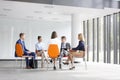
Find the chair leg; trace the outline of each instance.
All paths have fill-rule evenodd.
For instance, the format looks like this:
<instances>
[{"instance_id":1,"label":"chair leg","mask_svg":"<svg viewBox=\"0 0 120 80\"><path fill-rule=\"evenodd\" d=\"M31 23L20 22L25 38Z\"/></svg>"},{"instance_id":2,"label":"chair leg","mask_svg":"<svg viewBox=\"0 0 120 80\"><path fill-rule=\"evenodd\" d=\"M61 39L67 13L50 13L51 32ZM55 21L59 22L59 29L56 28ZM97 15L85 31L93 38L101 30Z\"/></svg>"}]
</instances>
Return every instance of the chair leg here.
<instances>
[{"instance_id":1,"label":"chair leg","mask_svg":"<svg viewBox=\"0 0 120 80\"><path fill-rule=\"evenodd\" d=\"M87 65L85 57L83 58L84 60L85 64L85 68L87 71Z\"/></svg>"},{"instance_id":2,"label":"chair leg","mask_svg":"<svg viewBox=\"0 0 120 80\"><path fill-rule=\"evenodd\" d=\"M41 62L41 68L45 67L44 66L44 57L42 53Z\"/></svg>"},{"instance_id":3,"label":"chair leg","mask_svg":"<svg viewBox=\"0 0 120 80\"><path fill-rule=\"evenodd\" d=\"M23 58L21 56L21 62L20 67L23 68Z\"/></svg>"},{"instance_id":4,"label":"chair leg","mask_svg":"<svg viewBox=\"0 0 120 80\"><path fill-rule=\"evenodd\" d=\"M49 67L49 63L47 61L47 71Z\"/></svg>"},{"instance_id":5,"label":"chair leg","mask_svg":"<svg viewBox=\"0 0 120 80\"><path fill-rule=\"evenodd\" d=\"M47 60L46 58L47 65L47 69L48 71L49 65L48 58Z\"/></svg>"},{"instance_id":6,"label":"chair leg","mask_svg":"<svg viewBox=\"0 0 120 80\"><path fill-rule=\"evenodd\" d=\"M17 68L17 59L15 59L15 68Z\"/></svg>"},{"instance_id":7,"label":"chair leg","mask_svg":"<svg viewBox=\"0 0 120 80\"><path fill-rule=\"evenodd\" d=\"M49 67L49 62L47 58L45 58L47 63L47 71Z\"/></svg>"}]
</instances>

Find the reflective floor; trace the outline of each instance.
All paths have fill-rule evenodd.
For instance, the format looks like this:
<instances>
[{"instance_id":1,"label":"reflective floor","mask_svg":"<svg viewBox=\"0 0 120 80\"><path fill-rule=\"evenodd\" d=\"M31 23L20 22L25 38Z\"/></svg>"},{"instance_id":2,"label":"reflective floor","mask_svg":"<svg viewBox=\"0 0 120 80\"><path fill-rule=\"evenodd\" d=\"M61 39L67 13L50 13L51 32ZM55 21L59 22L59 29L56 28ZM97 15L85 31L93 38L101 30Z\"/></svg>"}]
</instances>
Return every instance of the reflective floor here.
<instances>
[{"instance_id":1,"label":"reflective floor","mask_svg":"<svg viewBox=\"0 0 120 80\"><path fill-rule=\"evenodd\" d=\"M96 63L88 62L87 65L87 71L85 68L85 64L83 62L75 64L76 67L75 70L69 70L69 66L63 65L63 69L61 70L60 70L57 65L57 70L55 71L53 70L52 65L53 64L49 64L49 67L47 71L47 68L45 68L41 69L40 67L37 69L33 69L29 70L21 68L20 67L19 63L18 61L17 66L14 61L10 61L8 62L4 61L0 61L0 80L120 80L120 65L116 65L100 63ZM40 65L40 62L39 63Z\"/></svg>"}]
</instances>

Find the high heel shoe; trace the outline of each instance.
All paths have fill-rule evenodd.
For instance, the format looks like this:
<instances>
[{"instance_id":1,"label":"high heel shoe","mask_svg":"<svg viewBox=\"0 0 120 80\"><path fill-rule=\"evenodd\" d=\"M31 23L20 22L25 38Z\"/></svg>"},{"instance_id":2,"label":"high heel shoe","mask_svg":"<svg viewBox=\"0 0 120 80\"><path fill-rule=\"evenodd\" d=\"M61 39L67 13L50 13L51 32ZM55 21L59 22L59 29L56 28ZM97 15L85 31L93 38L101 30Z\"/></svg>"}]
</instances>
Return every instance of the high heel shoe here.
<instances>
[{"instance_id":1,"label":"high heel shoe","mask_svg":"<svg viewBox=\"0 0 120 80\"><path fill-rule=\"evenodd\" d=\"M75 66L74 66L70 68L68 69L71 70L75 69Z\"/></svg>"},{"instance_id":2,"label":"high heel shoe","mask_svg":"<svg viewBox=\"0 0 120 80\"><path fill-rule=\"evenodd\" d=\"M69 63L67 62L63 62L64 65L69 65Z\"/></svg>"}]
</instances>

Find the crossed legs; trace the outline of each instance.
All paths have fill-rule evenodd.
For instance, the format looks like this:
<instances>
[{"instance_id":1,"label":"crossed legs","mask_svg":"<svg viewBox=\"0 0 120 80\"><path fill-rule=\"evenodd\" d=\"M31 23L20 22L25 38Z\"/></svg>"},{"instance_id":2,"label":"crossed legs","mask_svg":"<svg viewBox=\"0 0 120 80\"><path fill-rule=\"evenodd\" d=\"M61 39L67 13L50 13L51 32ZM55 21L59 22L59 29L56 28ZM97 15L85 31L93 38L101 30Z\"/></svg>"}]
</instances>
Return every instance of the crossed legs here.
<instances>
[{"instance_id":1,"label":"crossed legs","mask_svg":"<svg viewBox=\"0 0 120 80\"><path fill-rule=\"evenodd\" d=\"M37 52L37 56L41 56L41 68L45 67L44 66L44 61L45 59L47 63L49 63L47 54L45 53L47 52L39 51L41 52Z\"/></svg>"},{"instance_id":2,"label":"crossed legs","mask_svg":"<svg viewBox=\"0 0 120 80\"><path fill-rule=\"evenodd\" d=\"M84 51L78 51L80 52L74 51L75 52L71 51L73 52L69 52L67 62L66 60L65 64L69 64L69 60L71 64L71 68L69 69L71 69L75 68L74 63L74 57L81 58L83 58L85 54L84 55Z\"/></svg>"}]
</instances>

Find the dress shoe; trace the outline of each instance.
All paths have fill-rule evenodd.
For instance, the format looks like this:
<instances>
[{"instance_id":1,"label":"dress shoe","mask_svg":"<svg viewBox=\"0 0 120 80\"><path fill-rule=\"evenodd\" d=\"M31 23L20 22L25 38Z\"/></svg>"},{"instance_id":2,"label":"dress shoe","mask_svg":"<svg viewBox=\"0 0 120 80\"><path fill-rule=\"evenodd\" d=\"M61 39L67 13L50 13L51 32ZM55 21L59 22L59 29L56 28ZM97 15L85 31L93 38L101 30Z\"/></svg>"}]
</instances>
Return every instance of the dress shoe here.
<instances>
[{"instance_id":1,"label":"dress shoe","mask_svg":"<svg viewBox=\"0 0 120 80\"><path fill-rule=\"evenodd\" d=\"M26 69L33 69L29 66L27 66Z\"/></svg>"},{"instance_id":2,"label":"dress shoe","mask_svg":"<svg viewBox=\"0 0 120 80\"><path fill-rule=\"evenodd\" d=\"M56 70L56 67L54 65L53 69Z\"/></svg>"},{"instance_id":3,"label":"dress shoe","mask_svg":"<svg viewBox=\"0 0 120 80\"><path fill-rule=\"evenodd\" d=\"M75 66L74 66L70 68L68 69L71 70L75 69Z\"/></svg>"},{"instance_id":4,"label":"dress shoe","mask_svg":"<svg viewBox=\"0 0 120 80\"><path fill-rule=\"evenodd\" d=\"M67 62L63 62L64 65L69 65L69 63Z\"/></svg>"}]
</instances>

